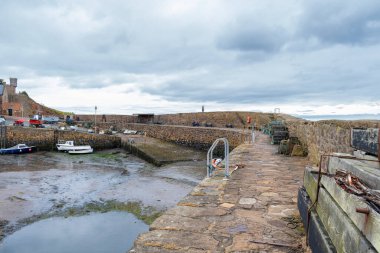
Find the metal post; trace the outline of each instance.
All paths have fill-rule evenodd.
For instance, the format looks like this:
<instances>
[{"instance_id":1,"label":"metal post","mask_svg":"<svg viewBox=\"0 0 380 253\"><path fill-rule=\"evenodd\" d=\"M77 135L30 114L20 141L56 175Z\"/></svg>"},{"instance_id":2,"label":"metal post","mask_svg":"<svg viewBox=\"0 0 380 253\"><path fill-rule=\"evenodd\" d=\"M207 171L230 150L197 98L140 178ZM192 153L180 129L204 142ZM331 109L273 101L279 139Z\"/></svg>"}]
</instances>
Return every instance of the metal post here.
<instances>
[{"instance_id":1,"label":"metal post","mask_svg":"<svg viewBox=\"0 0 380 253\"><path fill-rule=\"evenodd\" d=\"M95 106L95 110L94 121L94 131L96 134L96 118L97 106Z\"/></svg>"},{"instance_id":2,"label":"metal post","mask_svg":"<svg viewBox=\"0 0 380 253\"><path fill-rule=\"evenodd\" d=\"M380 129L379 127L378 134L378 150L377 148L378 155L378 159L380 162Z\"/></svg>"},{"instance_id":3,"label":"metal post","mask_svg":"<svg viewBox=\"0 0 380 253\"><path fill-rule=\"evenodd\" d=\"M226 179L230 176L229 171L229 144L227 139L225 138L224 137L225 151L225 177Z\"/></svg>"}]
</instances>

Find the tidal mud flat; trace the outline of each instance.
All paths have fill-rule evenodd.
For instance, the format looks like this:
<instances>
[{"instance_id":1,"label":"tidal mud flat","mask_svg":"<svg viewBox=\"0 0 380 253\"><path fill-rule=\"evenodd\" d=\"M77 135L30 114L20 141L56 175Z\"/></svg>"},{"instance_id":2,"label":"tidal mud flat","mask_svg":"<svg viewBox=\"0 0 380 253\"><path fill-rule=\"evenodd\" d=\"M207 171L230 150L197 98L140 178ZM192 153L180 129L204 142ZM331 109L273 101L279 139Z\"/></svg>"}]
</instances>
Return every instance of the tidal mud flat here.
<instances>
[{"instance_id":1,"label":"tidal mud flat","mask_svg":"<svg viewBox=\"0 0 380 253\"><path fill-rule=\"evenodd\" d=\"M96 212L125 211L132 213L139 219L149 224L163 211L173 206L191 191L205 176L205 160L172 163L161 167L154 166L120 149L99 152L89 155L71 156L65 153L49 152L40 152L26 155L0 156L0 223L1 239L19 229L31 223L51 217L60 216L64 217L75 216Z\"/></svg>"}]
</instances>

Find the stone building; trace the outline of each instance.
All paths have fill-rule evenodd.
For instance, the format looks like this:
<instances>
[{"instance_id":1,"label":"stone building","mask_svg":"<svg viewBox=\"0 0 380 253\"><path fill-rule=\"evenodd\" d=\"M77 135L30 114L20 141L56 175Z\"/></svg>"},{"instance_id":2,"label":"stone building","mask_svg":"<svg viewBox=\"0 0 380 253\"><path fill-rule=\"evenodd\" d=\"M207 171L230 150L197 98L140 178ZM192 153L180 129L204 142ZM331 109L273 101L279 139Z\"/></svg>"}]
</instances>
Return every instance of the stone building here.
<instances>
[{"instance_id":1,"label":"stone building","mask_svg":"<svg viewBox=\"0 0 380 253\"><path fill-rule=\"evenodd\" d=\"M17 86L17 78L10 78L10 83L8 84L2 79L0 79L0 110L1 108L0 114L11 116L21 116L22 112L22 106L19 102L17 98L16 90Z\"/></svg>"}]
</instances>

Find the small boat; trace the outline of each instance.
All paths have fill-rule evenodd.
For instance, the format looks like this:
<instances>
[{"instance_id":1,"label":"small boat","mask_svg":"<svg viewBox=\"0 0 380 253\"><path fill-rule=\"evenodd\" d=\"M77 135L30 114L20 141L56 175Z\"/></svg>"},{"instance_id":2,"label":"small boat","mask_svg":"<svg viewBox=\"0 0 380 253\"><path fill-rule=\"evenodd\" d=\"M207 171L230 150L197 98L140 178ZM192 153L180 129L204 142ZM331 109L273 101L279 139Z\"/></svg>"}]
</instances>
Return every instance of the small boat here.
<instances>
[{"instance_id":1,"label":"small boat","mask_svg":"<svg viewBox=\"0 0 380 253\"><path fill-rule=\"evenodd\" d=\"M71 154L88 154L93 152L93 149L91 148L87 149L77 149L69 150L68 153Z\"/></svg>"},{"instance_id":2,"label":"small boat","mask_svg":"<svg viewBox=\"0 0 380 253\"><path fill-rule=\"evenodd\" d=\"M87 145L83 145L77 146L74 145L74 141L58 141L58 144L56 144L58 151L66 151L66 152L71 151L75 151L86 150L84 151L92 150L91 146Z\"/></svg>"},{"instance_id":3,"label":"small boat","mask_svg":"<svg viewBox=\"0 0 380 253\"><path fill-rule=\"evenodd\" d=\"M34 146L28 146L25 144L19 144L10 148L0 149L0 154L17 154L30 153L36 150L36 147Z\"/></svg>"}]
</instances>

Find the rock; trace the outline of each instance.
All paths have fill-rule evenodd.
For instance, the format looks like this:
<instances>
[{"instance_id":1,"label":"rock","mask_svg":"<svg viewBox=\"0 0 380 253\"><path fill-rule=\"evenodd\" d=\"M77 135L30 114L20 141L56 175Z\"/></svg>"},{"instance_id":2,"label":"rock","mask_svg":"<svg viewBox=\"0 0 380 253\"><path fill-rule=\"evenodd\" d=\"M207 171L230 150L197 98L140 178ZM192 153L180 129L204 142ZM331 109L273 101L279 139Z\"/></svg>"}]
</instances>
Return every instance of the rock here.
<instances>
[{"instance_id":1,"label":"rock","mask_svg":"<svg viewBox=\"0 0 380 253\"><path fill-rule=\"evenodd\" d=\"M258 201L254 198L242 198L239 200L239 204L244 205L252 205L256 203Z\"/></svg>"},{"instance_id":2,"label":"rock","mask_svg":"<svg viewBox=\"0 0 380 253\"><path fill-rule=\"evenodd\" d=\"M219 206L225 208L229 209L235 206L236 205L228 203L224 203Z\"/></svg>"},{"instance_id":3,"label":"rock","mask_svg":"<svg viewBox=\"0 0 380 253\"><path fill-rule=\"evenodd\" d=\"M296 145L294 145L293 150L291 154L291 156L304 156L304 152L302 146L298 144Z\"/></svg>"}]
</instances>

